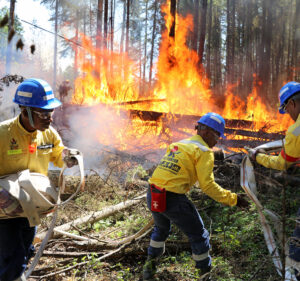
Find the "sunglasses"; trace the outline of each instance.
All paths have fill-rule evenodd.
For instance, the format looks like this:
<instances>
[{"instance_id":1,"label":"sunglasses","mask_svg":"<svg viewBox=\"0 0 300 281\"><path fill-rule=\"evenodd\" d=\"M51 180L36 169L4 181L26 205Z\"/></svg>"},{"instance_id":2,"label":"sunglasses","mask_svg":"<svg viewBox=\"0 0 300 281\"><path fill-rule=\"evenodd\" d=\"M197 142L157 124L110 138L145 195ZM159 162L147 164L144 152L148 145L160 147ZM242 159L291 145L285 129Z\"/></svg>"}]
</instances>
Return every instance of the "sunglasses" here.
<instances>
[{"instance_id":1,"label":"sunglasses","mask_svg":"<svg viewBox=\"0 0 300 281\"><path fill-rule=\"evenodd\" d=\"M43 111L39 112L41 111L36 111L32 110L32 112L33 112L37 115L38 115L39 118L44 120L48 119L53 116L54 111Z\"/></svg>"}]
</instances>

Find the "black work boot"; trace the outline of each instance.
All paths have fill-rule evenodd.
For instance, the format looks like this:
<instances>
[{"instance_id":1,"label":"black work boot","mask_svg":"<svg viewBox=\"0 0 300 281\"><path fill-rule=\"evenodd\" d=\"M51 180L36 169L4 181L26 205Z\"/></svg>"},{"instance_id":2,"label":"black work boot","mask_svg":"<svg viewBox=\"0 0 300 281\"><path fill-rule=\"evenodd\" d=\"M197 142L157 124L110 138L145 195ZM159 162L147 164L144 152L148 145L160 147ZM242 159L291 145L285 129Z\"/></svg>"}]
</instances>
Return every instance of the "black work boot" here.
<instances>
[{"instance_id":1,"label":"black work boot","mask_svg":"<svg viewBox=\"0 0 300 281\"><path fill-rule=\"evenodd\" d=\"M199 274L199 279L197 280L202 281L210 281L212 280L210 276L211 267L209 266L210 267L200 268L196 268L197 273Z\"/></svg>"},{"instance_id":2,"label":"black work boot","mask_svg":"<svg viewBox=\"0 0 300 281\"><path fill-rule=\"evenodd\" d=\"M151 256L148 256L146 261L143 267L143 280L153 280L153 278L156 272L156 263L157 259Z\"/></svg>"}]
</instances>

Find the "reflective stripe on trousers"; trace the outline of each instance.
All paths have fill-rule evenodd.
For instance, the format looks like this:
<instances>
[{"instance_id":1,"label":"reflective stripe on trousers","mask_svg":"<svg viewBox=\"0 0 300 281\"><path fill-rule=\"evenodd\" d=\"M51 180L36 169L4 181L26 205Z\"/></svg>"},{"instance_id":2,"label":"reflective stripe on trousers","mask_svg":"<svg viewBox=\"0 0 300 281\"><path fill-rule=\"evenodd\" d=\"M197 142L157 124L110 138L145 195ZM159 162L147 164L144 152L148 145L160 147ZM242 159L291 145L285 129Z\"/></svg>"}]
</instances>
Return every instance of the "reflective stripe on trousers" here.
<instances>
[{"instance_id":1,"label":"reflective stripe on trousers","mask_svg":"<svg viewBox=\"0 0 300 281\"><path fill-rule=\"evenodd\" d=\"M211 265L211 259L208 252L210 248L209 239L209 233L205 228L202 220L198 212L195 207L184 194L178 194L170 192L167 192L166 196L167 204L166 212L152 212L155 224L154 229L151 235L151 239L147 254L153 257L159 257L163 252L164 246L164 242L170 234L171 226L171 222L177 225L179 229L185 233L188 237L192 248L193 257L195 257L196 265L199 268L207 267ZM150 189L148 189L147 198L147 204L149 209L151 209L151 194Z\"/></svg>"}]
</instances>

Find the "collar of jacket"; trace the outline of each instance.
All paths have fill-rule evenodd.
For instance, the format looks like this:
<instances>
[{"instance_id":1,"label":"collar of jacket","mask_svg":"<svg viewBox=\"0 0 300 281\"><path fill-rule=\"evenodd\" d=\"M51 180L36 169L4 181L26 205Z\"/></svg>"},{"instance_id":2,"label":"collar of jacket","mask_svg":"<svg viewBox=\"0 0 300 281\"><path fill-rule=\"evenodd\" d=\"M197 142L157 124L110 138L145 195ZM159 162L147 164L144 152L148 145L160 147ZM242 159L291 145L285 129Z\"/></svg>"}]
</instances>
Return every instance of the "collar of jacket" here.
<instances>
[{"instance_id":1,"label":"collar of jacket","mask_svg":"<svg viewBox=\"0 0 300 281\"><path fill-rule=\"evenodd\" d=\"M20 122L20 117L22 115L17 116L19 117L16 117L14 124L15 122L17 126L20 130L23 135L29 135L33 137L36 137L37 133L37 130L36 130L33 132L29 132L24 128Z\"/></svg>"},{"instance_id":2,"label":"collar of jacket","mask_svg":"<svg viewBox=\"0 0 300 281\"><path fill-rule=\"evenodd\" d=\"M188 139L195 141L196 141L203 145L209 149L211 150L208 145L203 139L200 135L195 135L190 138Z\"/></svg>"}]
</instances>

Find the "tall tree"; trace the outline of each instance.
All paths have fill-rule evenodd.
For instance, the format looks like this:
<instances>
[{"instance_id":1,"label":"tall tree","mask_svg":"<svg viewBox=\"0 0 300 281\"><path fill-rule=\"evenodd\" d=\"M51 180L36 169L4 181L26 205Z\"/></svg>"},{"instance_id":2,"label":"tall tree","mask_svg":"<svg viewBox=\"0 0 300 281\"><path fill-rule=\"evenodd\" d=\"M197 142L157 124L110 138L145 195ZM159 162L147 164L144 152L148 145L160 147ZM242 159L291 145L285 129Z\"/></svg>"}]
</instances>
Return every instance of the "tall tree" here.
<instances>
[{"instance_id":1,"label":"tall tree","mask_svg":"<svg viewBox=\"0 0 300 281\"><path fill-rule=\"evenodd\" d=\"M293 35L292 54L292 60L293 77L292 75L293 80L297 80L297 82L300 78L299 63L300 57L299 52L300 54L299 48L300 50L300 24L299 20L300 10L300 0L296 0L296 8L295 10L293 23L292 30Z\"/></svg>"},{"instance_id":2,"label":"tall tree","mask_svg":"<svg viewBox=\"0 0 300 281\"><path fill-rule=\"evenodd\" d=\"M207 5L207 0L202 0L201 11L200 31L200 37L198 53L199 59L199 64L202 65L203 61L204 46L205 42L206 27L206 23Z\"/></svg>"},{"instance_id":3,"label":"tall tree","mask_svg":"<svg viewBox=\"0 0 300 281\"><path fill-rule=\"evenodd\" d=\"M7 46L6 65L6 73L10 73L11 71L11 66L12 48L12 42L11 44L12 37L15 31L14 30L14 26L15 10L15 6L16 0L10 0L9 20L8 31Z\"/></svg>"},{"instance_id":4,"label":"tall tree","mask_svg":"<svg viewBox=\"0 0 300 281\"><path fill-rule=\"evenodd\" d=\"M206 69L207 75L209 78L211 75L211 49L212 31L212 10L213 0L210 0L209 4L208 19L208 31L207 54L206 58L207 57L206 65L207 65Z\"/></svg>"},{"instance_id":5,"label":"tall tree","mask_svg":"<svg viewBox=\"0 0 300 281\"><path fill-rule=\"evenodd\" d=\"M234 66L235 46L235 0L227 0L227 29L226 50L226 67L227 79L227 83L232 84L234 83Z\"/></svg>"},{"instance_id":6,"label":"tall tree","mask_svg":"<svg viewBox=\"0 0 300 281\"><path fill-rule=\"evenodd\" d=\"M55 27L54 44L54 55L53 72L53 87L56 88L57 72L57 45L58 21L58 0L55 0Z\"/></svg>"},{"instance_id":7,"label":"tall tree","mask_svg":"<svg viewBox=\"0 0 300 281\"><path fill-rule=\"evenodd\" d=\"M108 0L105 0L104 11L104 40L103 44L106 49L108 46L108 5L109 7L108 2Z\"/></svg>"},{"instance_id":8,"label":"tall tree","mask_svg":"<svg viewBox=\"0 0 300 281\"><path fill-rule=\"evenodd\" d=\"M199 7L200 5L199 1L201 0L195 0L194 6L195 4L194 19L194 27L192 41L192 49L195 51L197 51L198 40L199 26Z\"/></svg>"},{"instance_id":9,"label":"tall tree","mask_svg":"<svg viewBox=\"0 0 300 281\"><path fill-rule=\"evenodd\" d=\"M154 0L154 10L153 19L152 32L151 45L150 60L149 77L149 87L151 87L152 79L152 72L153 64L154 50L154 46L156 35L156 26L157 18L158 4L158 0Z\"/></svg>"},{"instance_id":10,"label":"tall tree","mask_svg":"<svg viewBox=\"0 0 300 281\"><path fill-rule=\"evenodd\" d=\"M176 0L171 0L170 5L170 11L173 18L172 24L170 29L169 36L174 38L175 37L175 33L176 19Z\"/></svg>"},{"instance_id":11,"label":"tall tree","mask_svg":"<svg viewBox=\"0 0 300 281\"><path fill-rule=\"evenodd\" d=\"M130 17L130 0L127 0L126 18L126 39L125 50L127 54L129 50L129 33Z\"/></svg>"},{"instance_id":12,"label":"tall tree","mask_svg":"<svg viewBox=\"0 0 300 281\"><path fill-rule=\"evenodd\" d=\"M143 85L145 82L146 72L147 56L147 50L148 34L148 0L146 0L146 8L145 6L146 11L145 20L145 29L144 46L144 51L143 68Z\"/></svg>"}]
</instances>

